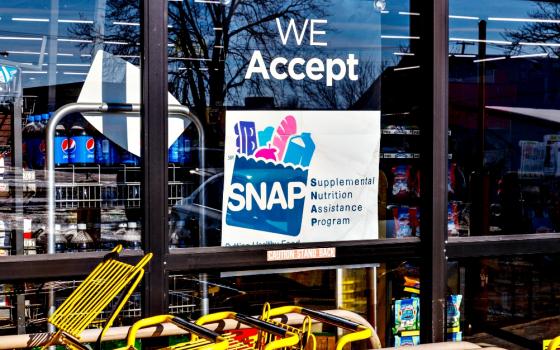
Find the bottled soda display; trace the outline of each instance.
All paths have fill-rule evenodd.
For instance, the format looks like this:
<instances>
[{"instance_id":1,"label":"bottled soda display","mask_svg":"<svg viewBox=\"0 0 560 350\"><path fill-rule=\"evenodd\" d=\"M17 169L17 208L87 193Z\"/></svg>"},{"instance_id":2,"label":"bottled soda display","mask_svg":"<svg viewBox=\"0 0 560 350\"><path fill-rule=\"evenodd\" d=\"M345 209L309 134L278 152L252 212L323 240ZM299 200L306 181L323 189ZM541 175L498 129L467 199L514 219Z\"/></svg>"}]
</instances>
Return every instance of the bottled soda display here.
<instances>
[{"instance_id":1,"label":"bottled soda display","mask_svg":"<svg viewBox=\"0 0 560 350\"><path fill-rule=\"evenodd\" d=\"M35 115L30 115L27 119L27 123L24 127L22 131L22 146L24 155L24 159L29 169L34 169L34 153L36 147L37 147L36 143L37 125L35 122Z\"/></svg>"},{"instance_id":2,"label":"bottled soda display","mask_svg":"<svg viewBox=\"0 0 560 350\"><path fill-rule=\"evenodd\" d=\"M55 252L58 253L63 253L67 251L67 248L68 242L66 238L62 233L60 224L55 224Z\"/></svg>"},{"instance_id":3,"label":"bottled soda display","mask_svg":"<svg viewBox=\"0 0 560 350\"><path fill-rule=\"evenodd\" d=\"M77 124L72 127L70 131L69 160L69 164L74 164L80 166L84 166L89 165L95 163L95 139L91 136L88 133L82 125Z\"/></svg>"},{"instance_id":4,"label":"bottled soda display","mask_svg":"<svg viewBox=\"0 0 560 350\"><path fill-rule=\"evenodd\" d=\"M141 236L136 222L128 222L126 225L126 233L122 238L123 242L123 246L127 249L138 250L142 249L141 244Z\"/></svg>"},{"instance_id":5,"label":"bottled soda display","mask_svg":"<svg viewBox=\"0 0 560 350\"><path fill-rule=\"evenodd\" d=\"M55 165L58 166L68 164L69 160L69 141L66 129L63 124L58 124L55 129L54 148L54 157Z\"/></svg>"},{"instance_id":6,"label":"bottled soda display","mask_svg":"<svg viewBox=\"0 0 560 350\"><path fill-rule=\"evenodd\" d=\"M168 159L169 163L172 163L178 165L184 165L190 163L190 139L186 135L182 135L170 146L168 153Z\"/></svg>"},{"instance_id":7,"label":"bottled soda display","mask_svg":"<svg viewBox=\"0 0 560 350\"><path fill-rule=\"evenodd\" d=\"M102 135L95 138L95 162L100 165L107 166L111 166L120 163L120 158L119 153L114 144L107 138Z\"/></svg>"},{"instance_id":8,"label":"bottled soda display","mask_svg":"<svg viewBox=\"0 0 560 350\"><path fill-rule=\"evenodd\" d=\"M94 243L92 238L87 231L87 225L84 223L79 223L78 225L76 234L72 238L69 245L72 252L87 252L94 251Z\"/></svg>"}]
</instances>

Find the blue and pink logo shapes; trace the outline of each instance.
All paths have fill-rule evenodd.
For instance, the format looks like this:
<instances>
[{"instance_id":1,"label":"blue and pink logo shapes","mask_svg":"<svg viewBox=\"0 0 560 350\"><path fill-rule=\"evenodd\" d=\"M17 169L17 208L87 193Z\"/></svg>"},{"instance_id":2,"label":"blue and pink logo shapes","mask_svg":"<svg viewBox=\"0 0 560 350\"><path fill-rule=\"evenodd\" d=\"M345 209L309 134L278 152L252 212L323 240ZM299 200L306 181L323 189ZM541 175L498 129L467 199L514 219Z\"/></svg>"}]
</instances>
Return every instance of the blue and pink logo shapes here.
<instances>
[{"instance_id":1,"label":"blue and pink logo shapes","mask_svg":"<svg viewBox=\"0 0 560 350\"><path fill-rule=\"evenodd\" d=\"M231 185L231 191L227 200L226 224L233 226L292 236L296 236L300 234L305 200L305 189L307 184L308 172L315 150L315 144L309 132L298 132L296 119L292 116L286 116L276 127L268 126L259 131L254 121L241 121L234 125L236 154Z\"/></svg>"},{"instance_id":2,"label":"blue and pink logo shapes","mask_svg":"<svg viewBox=\"0 0 560 350\"><path fill-rule=\"evenodd\" d=\"M237 153L261 159L269 160L295 166L308 167L310 163L315 150L315 146L310 133L305 132L298 134L296 119L292 116L286 116L276 128L269 126L257 132L255 122L249 121L241 121L234 126L234 131L236 135L236 141Z\"/></svg>"}]
</instances>

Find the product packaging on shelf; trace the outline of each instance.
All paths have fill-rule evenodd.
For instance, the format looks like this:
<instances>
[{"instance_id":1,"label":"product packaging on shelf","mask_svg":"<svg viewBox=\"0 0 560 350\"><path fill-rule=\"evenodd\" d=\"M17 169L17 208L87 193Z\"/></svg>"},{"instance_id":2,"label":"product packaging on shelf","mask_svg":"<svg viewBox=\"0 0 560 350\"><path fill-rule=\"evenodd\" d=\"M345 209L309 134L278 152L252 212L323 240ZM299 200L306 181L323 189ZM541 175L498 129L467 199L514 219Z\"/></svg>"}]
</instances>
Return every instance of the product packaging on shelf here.
<instances>
[{"instance_id":1,"label":"product packaging on shelf","mask_svg":"<svg viewBox=\"0 0 560 350\"><path fill-rule=\"evenodd\" d=\"M447 336L448 340L455 341L460 341L462 337L460 326L461 313L460 310L462 299L462 295L449 295L447 298L447 308L446 316Z\"/></svg>"},{"instance_id":2,"label":"product packaging on shelf","mask_svg":"<svg viewBox=\"0 0 560 350\"><path fill-rule=\"evenodd\" d=\"M414 346L419 345L420 343L420 337L418 336L395 336L395 347Z\"/></svg>"},{"instance_id":3,"label":"product packaging on shelf","mask_svg":"<svg viewBox=\"0 0 560 350\"><path fill-rule=\"evenodd\" d=\"M394 324L394 333L405 331L412 331L419 330L420 320L419 316L420 306L420 300L416 297L406 299L396 300L394 310L395 315Z\"/></svg>"}]
</instances>

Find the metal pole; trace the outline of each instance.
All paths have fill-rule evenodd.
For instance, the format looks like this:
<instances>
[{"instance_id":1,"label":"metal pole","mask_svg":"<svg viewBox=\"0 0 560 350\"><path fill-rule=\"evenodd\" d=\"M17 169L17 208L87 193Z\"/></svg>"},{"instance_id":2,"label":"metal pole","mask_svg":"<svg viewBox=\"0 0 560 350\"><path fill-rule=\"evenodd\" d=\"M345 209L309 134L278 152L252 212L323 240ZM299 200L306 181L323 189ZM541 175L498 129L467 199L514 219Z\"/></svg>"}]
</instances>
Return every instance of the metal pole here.
<instances>
[{"instance_id":1,"label":"metal pole","mask_svg":"<svg viewBox=\"0 0 560 350\"><path fill-rule=\"evenodd\" d=\"M55 254L55 238L54 234L55 218L55 174L54 151L54 140L56 127L63 118L73 113L96 113L129 112L140 113L140 105L124 104L90 103L72 103L64 106L57 110L49 121L46 130L46 143L47 149L46 154L47 160L47 180L48 230L47 229L48 244L47 254ZM201 121L194 115L190 111L187 107L178 105L171 105L168 109L170 115L177 115L191 121L195 126L199 135L200 159L200 165L203 170L205 169L205 156L204 152L205 144L205 139L204 130ZM49 298L49 313L54 312L54 298ZM201 216L204 217L205 213L205 203L203 198L202 205ZM201 178L204 180L204 173Z\"/></svg>"}]
</instances>

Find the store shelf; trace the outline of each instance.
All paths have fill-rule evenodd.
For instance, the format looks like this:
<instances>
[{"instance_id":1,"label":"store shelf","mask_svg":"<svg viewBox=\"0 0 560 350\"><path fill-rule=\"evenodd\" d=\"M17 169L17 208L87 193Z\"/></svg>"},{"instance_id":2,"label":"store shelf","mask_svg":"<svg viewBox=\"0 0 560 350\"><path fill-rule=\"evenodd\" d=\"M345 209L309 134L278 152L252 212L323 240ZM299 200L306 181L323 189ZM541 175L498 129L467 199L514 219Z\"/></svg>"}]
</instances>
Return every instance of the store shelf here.
<instances>
[{"instance_id":1,"label":"store shelf","mask_svg":"<svg viewBox=\"0 0 560 350\"><path fill-rule=\"evenodd\" d=\"M420 135L420 130L416 129L400 128L392 129L394 128L385 128L381 130L383 135L399 135L412 136L416 136Z\"/></svg>"},{"instance_id":2,"label":"store shelf","mask_svg":"<svg viewBox=\"0 0 560 350\"><path fill-rule=\"evenodd\" d=\"M420 153L381 153L380 156L381 159L420 159ZM453 154L448 154L448 158L450 161L453 157Z\"/></svg>"},{"instance_id":3,"label":"store shelf","mask_svg":"<svg viewBox=\"0 0 560 350\"><path fill-rule=\"evenodd\" d=\"M419 159L420 157L420 153L381 153L380 159Z\"/></svg>"}]
</instances>

